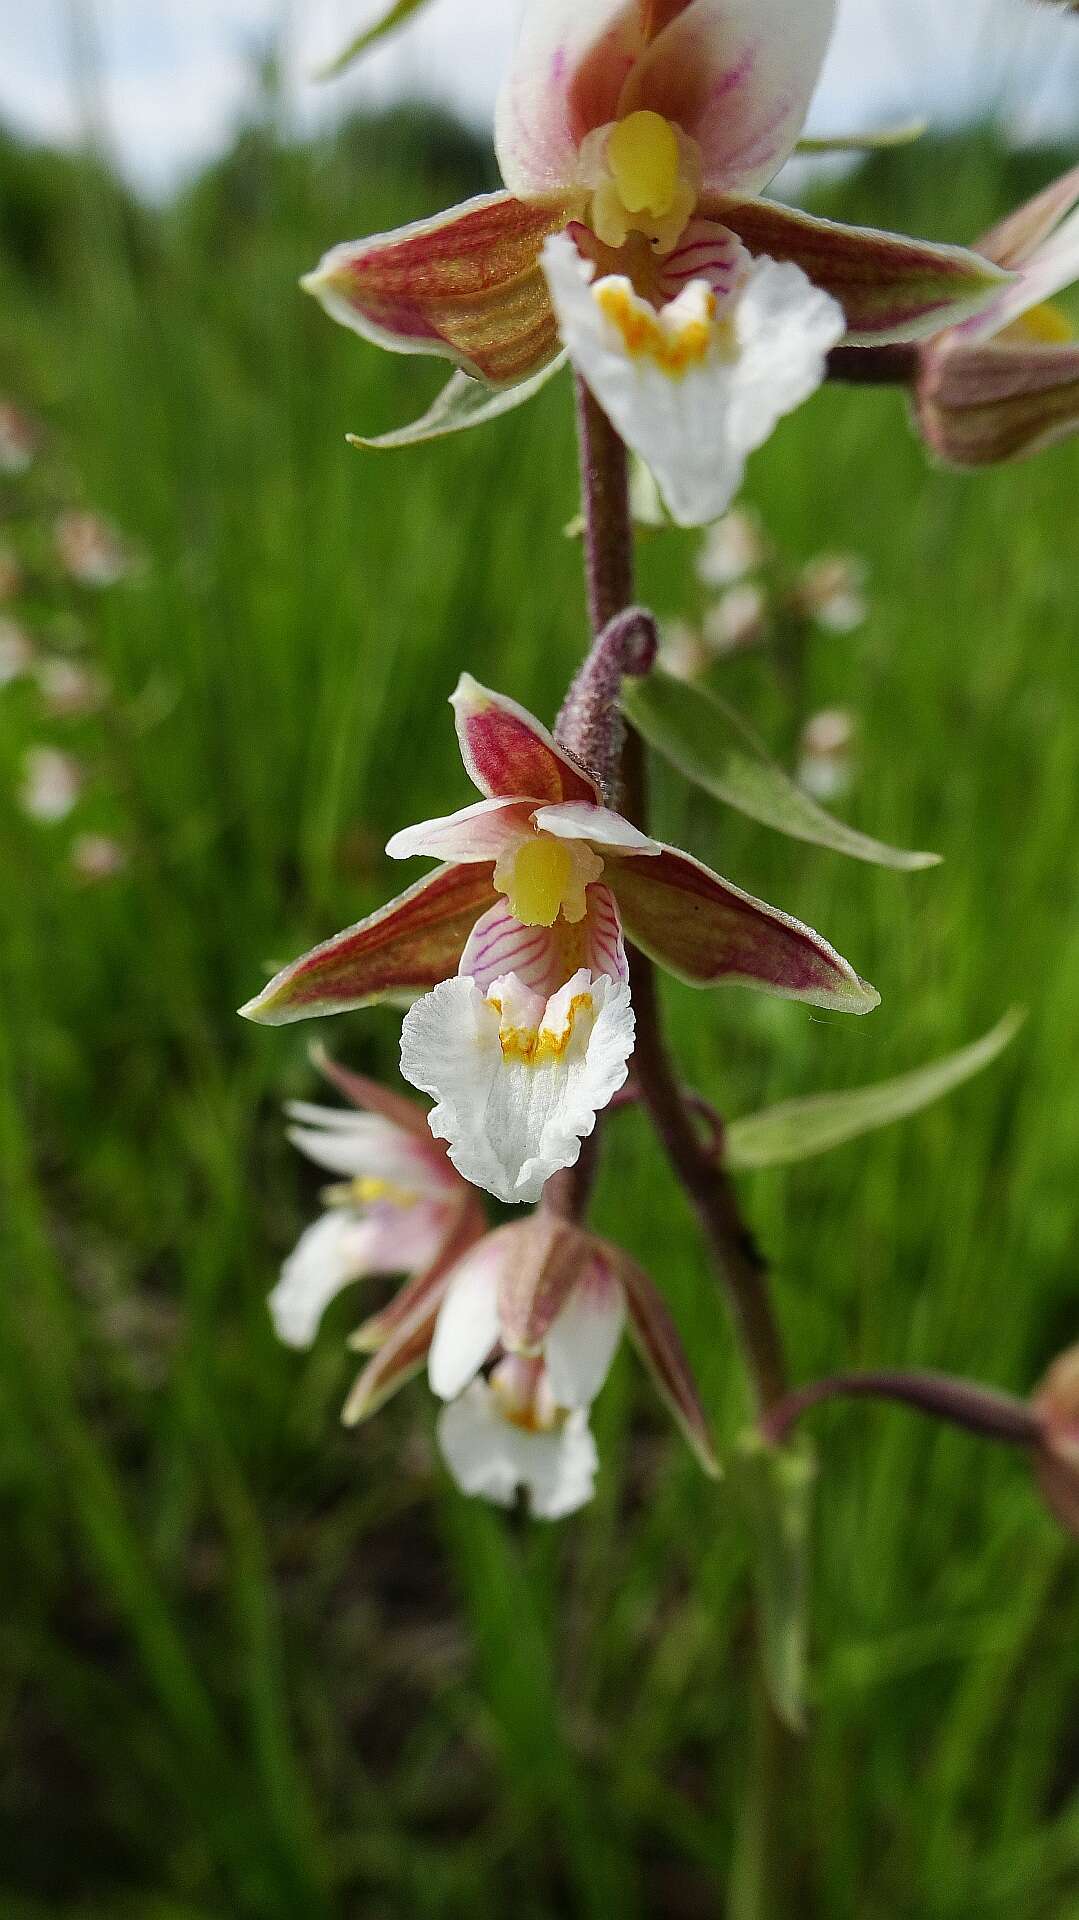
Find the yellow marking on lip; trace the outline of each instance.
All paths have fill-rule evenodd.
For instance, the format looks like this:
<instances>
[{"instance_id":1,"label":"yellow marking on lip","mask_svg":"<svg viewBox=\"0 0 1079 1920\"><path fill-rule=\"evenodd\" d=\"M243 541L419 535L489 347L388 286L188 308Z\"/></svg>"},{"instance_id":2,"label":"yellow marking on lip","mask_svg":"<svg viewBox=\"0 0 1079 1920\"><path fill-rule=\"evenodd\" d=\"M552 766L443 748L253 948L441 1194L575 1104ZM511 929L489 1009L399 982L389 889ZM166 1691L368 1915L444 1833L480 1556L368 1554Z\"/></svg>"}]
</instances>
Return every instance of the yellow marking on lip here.
<instances>
[{"instance_id":1,"label":"yellow marking on lip","mask_svg":"<svg viewBox=\"0 0 1079 1920\"><path fill-rule=\"evenodd\" d=\"M616 280L606 279L593 288L593 296L605 317L617 328L627 352L634 359L648 358L671 378L681 378L693 367L703 364L716 338L716 320L718 305L714 293L709 292L703 314L666 328L658 316L636 299L628 288Z\"/></svg>"},{"instance_id":2,"label":"yellow marking on lip","mask_svg":"<svg viewBox=\"0 0 1079 1920\"><path fill-rule=\"evenodd\" d=\"M593 1000L590 993L581 993L571 1000L564 1027L557 1033L548 1028L500 1027L499 1038L503 1058L531 1067L536 1067L561 1059L567 1051L579 1014L593 1012ZM488 1004L502 1017L502 1003L497 997L488 995Z\"/></svg>"}]
</instances>

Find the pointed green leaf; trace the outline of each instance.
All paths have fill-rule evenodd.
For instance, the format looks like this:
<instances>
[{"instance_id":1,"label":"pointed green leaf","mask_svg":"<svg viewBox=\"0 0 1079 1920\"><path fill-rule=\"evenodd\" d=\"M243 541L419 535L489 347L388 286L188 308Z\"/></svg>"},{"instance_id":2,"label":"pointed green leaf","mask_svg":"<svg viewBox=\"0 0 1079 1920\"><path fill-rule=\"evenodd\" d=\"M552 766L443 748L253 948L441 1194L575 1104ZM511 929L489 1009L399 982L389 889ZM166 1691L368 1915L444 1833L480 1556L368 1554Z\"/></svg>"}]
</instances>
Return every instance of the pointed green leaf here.
<instances>
[{"instance_id":1,"label":"pointed green leaf","mask_svg":"<svg viewBox=\"0 0 1079 1920\"><path fill-rule=\"evenodd\" d=\"M561 354L536 374L510 388L492 389L460 370L456 371L424 415L412 423L379 436L367 437L351 434L347 436L349 444L362 449L393 450L432 440L489 422L526 403L564 367L565 355Z\"/></svg>"},{"instance_id":2,"label":"pointed green leaf","mask_svg":"<svg viewBox=\"0 0 1079 1920\"><path fill-rule=\"evenodd\" d=\"M915 119L887 128L842 136L828 137L805 137L798 142L796 151L803 155L828 155L838 153L853 153L887 151L907 146L920 140L928 130L928 122L923 119Z\"/></svg>"},{"instance_id":3,"label":"pointed green leaf","mask_svg":"<svg viewBox=\"0 0 1079 1920\"><path fill-rule=\"evenodd\" d=\"M367 28L361 31L346 47L340 55L316 71L313 77L318 80L326 80L337 77L374 44L386 35L402 25L425 4L427 0L396 0Z\"/></svg>"},{"instance_id":4,"label":"pointed green leaf","mask_svg":"<svg viewBox=\"0 0 1079 1920\"><path fill-rule=\"evenodd\" d=\"M727 805L784 834L874 864L902 871L915 871L939 864L938 854L893 848L844 824L815 802L772 760L752 728L718 695L661 673L623 686L622 709L647 742L689 779Z\"/></svg>"},{"instance_id":5,"label":"pointed green leaf","mask_svg":"<svg viewBox=\"0 0 1079 1920\"><path fill-rule=\"evenodd\" d=\"M754 1540L754 1576L760 1620L760 1646L766 1682L777 1715L794 1733L804 1729L808 1639L810 1534L816 1465L813 1453L803 1439L779 1449L770 1445L752 1428L737 1440L731 1476L742 1500Z\"/></svg>"},{"instance_id":6,"label":"pointed green leaf","mask_svg":"<svg viewBox=\"0 0 1079 1920\"><path fill-rule=\"evenodd\" d=\"M794 1100L730 1123L725 1135L725 1162L733 1170L758 1170L807 1159L911 1115L928 1106L994 1062L1015 1037L1026 1017L1024 1009L1011 1009L991 1031L970 1046L894 1079L854 1090Z\"/></svg>"}]
</instances>

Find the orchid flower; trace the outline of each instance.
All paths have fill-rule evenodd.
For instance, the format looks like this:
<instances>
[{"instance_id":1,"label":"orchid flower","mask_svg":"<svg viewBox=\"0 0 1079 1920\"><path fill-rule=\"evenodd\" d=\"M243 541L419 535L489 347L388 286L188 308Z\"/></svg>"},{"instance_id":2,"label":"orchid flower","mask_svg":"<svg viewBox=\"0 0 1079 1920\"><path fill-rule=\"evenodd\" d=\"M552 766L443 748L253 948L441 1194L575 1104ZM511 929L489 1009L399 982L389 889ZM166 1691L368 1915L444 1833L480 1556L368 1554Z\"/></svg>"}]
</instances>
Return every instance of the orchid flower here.
<instances>
[{"instance_id":1,"label":"orchid flower","mask_svg":"<svg viewBox=\"0 0 1079 1920\"><path fill-rule=\"evenodd\" d=\"M697 986L732 980L817 1006L865 1014L880 998L818 934L723 880L690 856L645 835L609 806L597 781L524 708L463 675L452 697L464 767L483 797L477 804L394 835L386 849L394 859L424 854L443 863L391 903L285 968L241 1012L268 1025L348 1010L402 995L415 1000L402 1025L402 1068L405 1078L437 1100L428 1122L461 1175L508 1203L535 1201L551 1173L574 1164L599 1112L626 1080L634 1027L624 935L680 978Z\"/></svg>"},{"instance_id":2,"label":"orchid flower","mask_svg":"<svg viewBox=\"0 0 1079 1920\"><path fill-rule=\"evenodd\" d=\"M653 467L673 516L687 525L712 520L729 504L747 454L823 379L826 352L844 335L853 342L911 339L959 319L979 307L1005 276L969 252L823 221L758 198L797 143L831 33L836 0L605 0L528 0L518 49L496 110L496 150L506 188L390 234L335 247L303 282L333 317L393 351L435 353L495 388L534 382L563 346L624 438Z\"/></svg>"},{"instance_id":3,"label":"orchid flower","mask_svg":"<svg viewBox=\"0 0 1079 1920\"><path fill-rule=\"evenodd\" d=\"M561 1220L542 1213L488 1235L455 1267L442 1300L427 1361L431 1387L447 1403L438 1423L439 1442L452 1474L464 1491L509 1506L524 1487L534 1516L553 1519L574 1511L590 1499L599 1462L587 1415L606 1379L628 1318L637 1345L706 1472L718 1473L704 1413L674 1326L656 1288L625 1254Z\"/></svg>"},{"instance_id":4,"label":"orchid flower","mask_svg":"<svg viewBox=\"0 0 1079 1920\"><path fill-rule=\"evenodd\" d=\"M919 352L914 405L919 428L932 450L950 465L974 467L1031 455L1079 431L1079 341L1055 297L1079 280L1079 168L1074 168L992 230L980 243L981 252L1012 272L1013 278L979 314L943 332Z\"/></svg>"},{"instance_id":5,"label":"orchid flower","mask_svg":"<svg viewBox=\"0 0 1079 1920\"><path fill-rule=\"evenodd\" d=\"M430 1135L421 1106L323 1058L322 1069L352 1104L334 1109L296 1100L288 1104L289 1138L309 1160L338 1177L324 1192L325 1213L301 1234L268 1300L278 1338L292 1347L310 1347L327 1306L352 1282L376 1275L407 1274L410 1280L387 1309L367 1320L351 1343L363 1350L380 1350L418 1305L438 1304L438 1283L463 1248L482 1233L485 1224L470 1191Z\"/></svg>"}]
</instances>

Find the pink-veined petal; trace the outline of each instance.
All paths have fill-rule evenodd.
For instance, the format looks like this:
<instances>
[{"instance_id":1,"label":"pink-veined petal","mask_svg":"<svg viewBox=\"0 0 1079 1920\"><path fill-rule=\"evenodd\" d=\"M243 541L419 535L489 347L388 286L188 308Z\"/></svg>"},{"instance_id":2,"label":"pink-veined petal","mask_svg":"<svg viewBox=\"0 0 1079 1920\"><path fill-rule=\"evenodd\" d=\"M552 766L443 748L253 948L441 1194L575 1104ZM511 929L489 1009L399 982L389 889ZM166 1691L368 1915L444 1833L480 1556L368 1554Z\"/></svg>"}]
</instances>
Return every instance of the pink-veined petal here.
<instances>
[{"instance_id":1,"label":"pink-veined petal","mask_svg":"<svg viewBox=\"0 0 1079 1920\"><path fill-rule=\"evenodd\" d=\"M516 799L529 798L536 804L578 801L601 805L603 796L595 782L556 742L546 727L518 703L481 685L469 673L463 673L451 698L465 770L480 792L491 798Z\"/></svg>"},{"instance_id":2,"label":"pink-veined petal","mask_svg":"<svg viewBox=\"0 0 1079 1920\"><path fill-rule=\"evenodd\" d=\"M455 865L440 867L372 915L321 944L278 973L262 992L240 1009L242 1015L260 1024L278 1025L309 1017L349 1011L389 997L421 994L454 974L474 922L496 899L489 866Z\"/></svg>"},{"instance_id":3,"label":"pink-veined petal","mask_svg":"<svg viewBox=\"0 0 1079 1920\"><path fill-rule=\"evenodd\" d=\"M481 196L445 213L387 234L337 245L302 282L333 318L379 345L398 352L431 354L446 358L492 386L514 385L533 375L559 352L558 335L538 255L545 238L565 224L564 213L525 205L506 193Z\"/></svg>"},{"instance_id":4,"label":"pink-veined petal","mask_svg":"<svg viewBox=\"0 0 1079 1920\"><path fill-rule=\"evenodd\" d=\"M1008 280L1000 268L966 248L935 244L882 231L829 221L764 199L716 197L701 207L711 218L732 228L753 255L798 264L814 285L833 295L844 312L851 344L872 344L915 339L934 334L995 302Z\"/></svg>"},{"instance_id":5,"label":"pink-veined petal","mask_svg":"<svg viewBox=\"0 0 1079 1920\"><path fill-rule=\"evenodd\" d=\"M990 343L950 346L929 356L915 400L916 418L922 435L939 459L955 467L974 468L1028 457L1079 432L1079 344L1016 346Z\"/></svg>"},{"instance_id":6,"label":"pink-veined petal","mask_svg":"<svg viewBox=\"0 0 1079 1920\"><path fill-rule=\"evenodd\" d=\"M529 800L508 800L499 798L482 800L451 815L422 822L396 833L387 844L386 851L390 858L401 859L419 856L465 863L497 860L501 854L530 838L533 803Z\"/></svg>"},{"instance_id":7,"label":"pink-veined petal","mask_svg":"<svg viewBox=\"0 0 1079 1920\"><path fill-rule=\"evenodd\" d=\"M582 921L571 924L560 918L552 928L526 926L514 917L507 900L501 899L477 923L462 954L459 973L473 978L484 994L495 980L512 973L532 991L548 999L582 967L594 976L603 975L622 981L628 980L628 967L616 903L609 887L597 882L586 889L587 913Z\"/></svg>"},{"instance_id":8,"label":"pink-veined petal","mask_svg":"<svg viewBox=\"0 0 1079 1920\"><path fill-rule=\"evenodd\" d=\"M622 1333L625 1319L625 1300L623 1289L604 1253L596 1252L551 1325L544 1342L544 1357L551 1389L560 1407L589 1408L607 1379Z\"/></svg>"},{"instance_id":9,"label":"pink-veined petal","mask_svg":"<svg viewBox=\"0 0 1079 1920\"><path fill-rule=\"evenodd\" d=\"M659 963L689 984L704 986L723 980L753 986L782 997L826 1008L863 1014L879 1005L879 996L821 936L791 917L741 891L686 854L667 847L657 859L620 862L612 881L627 937Z\"/></svg>"},{"instance_id":10,"label":"pink-veined petal","mask_svg":"<svg viewBox=\"0 0 1079 1920\"><path fill-rule=\"evenodd\" d=\"M690 0L661 31L628 76L618 106L619 118L642 108L659 113L695 140L701 151L703 190L757 192L776 174L793 149L802 130L833 27L836 0L731 0Z\"/></svg>"},{"instance_id":11,"label":"pink-veined petal","mask_svg":"<svg viewBox=\"0 0 1079 1920\"><path fill-rule=\"evenodd\" d=\"M443 1400L454 1400L476 1375L498 1343L500 1334L498 1300L500 1282L507 1258L512 1258L512 1242L507 1238L517 1230L509 1226L484 1236L451 1271L429 1353L428 1373L432 1390Z\"/></svg>"},{"instance_id":12,"label":"pink-veined petal","mask_svg":"<svg viewBox=\"0 0 1079 1920\"><path fill-rule=\"evenodd\" d=\"M625 1292L632 1338L655 1384L676 1419L700 1464L712 1478L720 1473L707 1420L685 1350L664 1299L647 1274L619 1249L609 1248L609 1257Z\"/></svg>"},{"instance_id":13,"label":"pink-veined petal","mask_svg":"<svg viewBox=\"0 0 1079 1920\"><path fill-rule=\"evenodd\" d=\"M1079 167L1073 167L1023 205L1008 215L978 241L977 250L1004 268L1017 269L1027 263L1079 200Z\"/></svg>"},{"instance_id":14,"label":"pink-veined petal","mask_svg":"<svg viewBox=\"0 0 1079 1920\"><path fill-rule=\"evenodd\" d=\"M497 102L494 142L503 179L512 193L527 201L554 199L571 192L576 184L578 149L587 133L614 118L627 75L646 44L637 0L529 0L511 67Z\"/></svg>"},{"instance_id":15,"label":"pink-veined petal","mask_svg":"<svg viewBox=\"0 0 1079 1920\"><path fill-rule=\"evenodd\" d=\"M695 218L687 225L674 248L655 262L655 296L662 305L676 299L686 285L695 280L705 280L720 301L724 301L736 291L750 264L748 250L728 227L711 219Z\"/></svg>"},{"instance_id":16,"label":"pink-veined petal","mask_svg":"<svg viewBox=\"0 0 1079 1920\"><path fill-rule=\"evenodd\" d=\"M630 822L612 809L584 802L568 802L538 809L534 814L535 827L560 839L586 841L601 850L612 849L624 855L655 855L661 851L661 845L644 834Z\"/></svg>"}]
</instances>

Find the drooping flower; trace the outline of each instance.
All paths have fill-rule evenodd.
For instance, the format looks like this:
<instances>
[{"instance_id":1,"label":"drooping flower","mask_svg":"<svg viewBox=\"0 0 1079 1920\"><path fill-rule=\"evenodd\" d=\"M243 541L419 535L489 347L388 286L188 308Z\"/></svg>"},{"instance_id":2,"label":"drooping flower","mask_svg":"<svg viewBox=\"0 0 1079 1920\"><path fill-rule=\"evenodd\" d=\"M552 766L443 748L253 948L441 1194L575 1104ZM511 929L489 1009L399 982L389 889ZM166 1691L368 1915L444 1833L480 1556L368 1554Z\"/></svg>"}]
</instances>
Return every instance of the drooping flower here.
<instances>
[{"instance_id":1,"label":"drooping flower","mask_svg":"<svg viewBox=\"0 0 1079 1920\"><path fill-rule=\"evenodd\" d=\"M495 388L532 381L564 345L629 444L653 465L674 517L690 522L712 519L727 503L743 458L821 380L826 350L844 333L853 341L912 338L976 309L1002 276L970 253L811 218L757 198L796 145L831 32L835 0L805 0L794 10L782 0L528 0L519 46L499 102L495 145L506 189L393 233L334 248L304 283L335 318L394 351L437 353Z\"/></svg>"},{"instance_id":2,"label":"drooping flower","mask_svg":"<svg viewBox=\"0 0 1079 1920\"><path fill-rule=\"evenodd\" d=\"M699 986L733 980L818 1006L864 1014L880 998L818 934L731 885L685 853L649 838L607 805L598 783L527 711L463 675L452 700L465 768L485 798L455 814L404 830L388 843L392 858L426 855L444 862L393 902L285 968L241 1012L268 1025L357 1008L388 997L418 997L403 1023L402 1066L407 1079L437 1099L429 1123L461 1174L509 1203L536 1200L551 1173L576 1163L582 1139L625 1078L635 1032L623 934L680 978Z\"/></svg>"},{"instance_id":3,"label":"drooping flower","mask_svg":"<svg viewBox=\"0 0 1079 1920\"><path fill-rule=\"evenodd\" d=\"M390 1308L366 1321L358 1344L376 1349L415 1307L430 1299L440 1276L485 1224L469 1190L430 1135L421 1106L331 1062L322 1061L325 1072L350 1101L350 1106L330 1108L299 1101L289 1103L289 1139L315 1164L338 1177L324 1192L325 1212L303 1234L284 1263L278 1282L269 1297L269 1308L279 1339L295 1348L311 1345L328 1304L353 1282L378 1275L407 1274L411 1279Z\"/></svg>"},{"instance_id":4,"label":"drooping flower","mask_svg":"<svg viewBox=\"0 0 1079 1920\"><path fill-rule=\"evenodd\" d=\"M840 553L819 555L802 568L792 585L788 598L789 609L798 618L806 620L828 632L839 634L851 633L864 623L868 614L866 591L868 572L865 562L857 555Z\"/></svg>"},{"instance_id":5,"label":"drooping flower","mask_svg":"<svg viewBox=\"0 0 1079 1920\"><path fill-rule=\"evenodd\" d=\"M35 672L47 713L56 718L80 717L98 711L107 701L109 689L104 675L97 669L61 655L52 655L40 659Z\"/></svg>"},{"instance_id":6,"label":"drooping flower","mask_svg":"<svg viewBox=\"0 0 1079 1920\"><path fill-rule=\"evenodd\" d=\"M771 557L772 549L759 514L746 506L730 510L706 531L696 563L697 576L705 586L720 589L735 585L762 568Z\"/></svg>"},{"instance_id":7,"label":"drooping flower","mask_svg":"<svg viewBox=\"0 0 1079 1920\"><path fill-rule=\"evenodd\" d=\"M1028 457L1079 431L1079 341L1067 316L1056 303L1056 297L1079 280L1079 169L1075 167L993 229L980 243L980 251L1013 274L1013 278L980 313L934 337L916 356L913 381L915 415L920 431L935 454L951 466L974 467Z\"/></svg>"},{"instance_id":8,"label":"drooping flower","mask_svg":"<svg viewBox=\"0 0 1079 1920\"><path fill-rule=\"evenodd\" d=\"M33 671L35 652L32 640L24 628L14 620L0 616L0 688Z\"/></svg>"},{"instance_id":9,"label":"drooping flower","mask_svg":"<svg viewBox=\"0 0 1079 1920\"><path fill-rule=\"evenodd\" d=\"M17 476L27 471L32 464L40 445L41 433L37 423L11 400L0 400L0 475Z\"/></svg>"},{"instance_id":10,"label":"drooping flower","mask_svg":"<svg viewBox=\"0 0 1079 1920\"><path fill-rule=\"evenodd\" d=\"M534 1516L553 1519L576 1510L590 1498L599 1461L587 1416L606 1379L627 1320L639 1350L706 1472L718 1472L706 1421L685 1355L663 1300L645 1274L618 1249L553 1216L541 1213L488 1235L455 1267L441 1304L427 1363L432 1388L447 1404L439 1420L439 1441L451 1471L463 1490L507 1506L524 1487Z\"/></svg>"},{"instance_id":11,"label":"drooping flower","mask_svg":"<svg viewBox=\"0 0 1079 1920\"><path fill-rule=\"evenodd\" d=\"M69 510L58 516L54 532L57 554L64 569L76 583L94 590L107 589L131 575L137 567L137 556L122 533L102 516L89 511Z\"/></svg>"},{"instance_id":12,"label":"drooping flower","mask_svg":"<svg viewBox=\"0 0 1079 1920\"><path fill-rule=\"evenodd\" d=\"M857 717L846 708L826 708L810 716L802 730L799 742L798 779L802 787L815 799L826 802L840 798L847 793L852 782L858 727Z\"/></svg>"},{"instance_id":13,"label":"drooping flower","mask_svg":"<svg viewBox=\"0 0 1079 1920\"><path fill-rule=\"evenodd\" d=\"M86 884L99 884L115 878L127 868L130 856L127 847L112 836L95 832L88 832L75 836L70 851L70 861L72 869L78 879Z\"/></svg>"},{"instance_id":14,"label":"drooping flower","mask_svg":"<svg viewBox=\"0 0 1079 1920\"><path fill-rule=\"evenodd\" d=\"M84 784L82 768L73 757L56 748L48 746L36 746L28 749L24 757L24 775L20 798L22 810L29 818L48 824L61 820L71 813L78 801Z\"/></svg>"}]
</instances>

